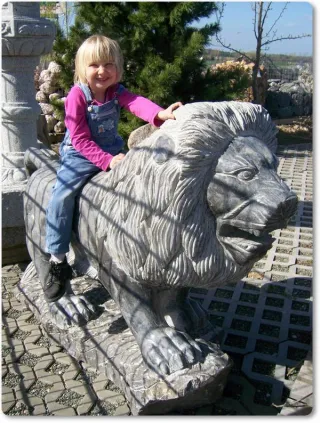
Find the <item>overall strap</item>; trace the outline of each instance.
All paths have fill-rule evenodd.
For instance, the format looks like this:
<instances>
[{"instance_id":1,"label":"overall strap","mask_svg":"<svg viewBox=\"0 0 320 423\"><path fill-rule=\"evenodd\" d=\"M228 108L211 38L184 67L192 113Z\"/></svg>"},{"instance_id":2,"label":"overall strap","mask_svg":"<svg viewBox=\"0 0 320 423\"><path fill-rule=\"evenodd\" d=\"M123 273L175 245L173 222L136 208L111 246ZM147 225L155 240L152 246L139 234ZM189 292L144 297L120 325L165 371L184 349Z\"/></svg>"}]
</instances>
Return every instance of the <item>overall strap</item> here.
<instances>
[{"instance_id":1,"label":"overall strap","mask_svg":"<svg viewBox=\"0 0 320 423\"><path fill-rule=\"evenodd\" d=\"M88 85L80 83L78 85L83 92L85 96L87 103L90 103L90 105L92 101L92 97L91 92L88 86Z\"/></svg>"},{"instance_id":2,"label":"overall strap","mask_svg":"<svg viewBox=\"0 0 320 423\"><path fill-rule=\"evenodd\" d=\"M119 84L118 83L118 87L115 93L115 95L116 97L122 93L125 89L125 87L123 85Z\"/></svg>"}]
</instances>

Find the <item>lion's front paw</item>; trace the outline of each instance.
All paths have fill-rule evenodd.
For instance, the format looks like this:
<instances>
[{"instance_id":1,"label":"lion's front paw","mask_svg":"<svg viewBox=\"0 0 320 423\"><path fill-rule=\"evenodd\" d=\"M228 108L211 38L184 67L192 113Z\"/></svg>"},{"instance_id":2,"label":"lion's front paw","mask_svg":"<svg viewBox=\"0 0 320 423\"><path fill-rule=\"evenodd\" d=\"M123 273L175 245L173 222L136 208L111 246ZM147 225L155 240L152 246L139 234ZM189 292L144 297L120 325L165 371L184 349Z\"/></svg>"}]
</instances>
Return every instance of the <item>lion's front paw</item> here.
<instances>
[{"instance_id":1,"label":"lion's front paw","mask_svg":"<svg viewBox=\"0 0 320 423\"><path fill-rule=\"evenodd\" d=\"M162 375L166 375L190 366L199 360L202 356L202 352L198 344L194 341L186 334L170 327L155 328L144 335L141 344L141 353L148 366L154 371Z\"/></svg>"},{"instance_id":2,"label":"lion's front paw","mask_svg":"<svg viewBox=\"0 0 320 423\"><path fill-rule=\"evenodd\" d=\"M66 294L55 302L49 304L49 308L53 318L57 326L61 329L65 329L72 324L79 326L81 326L88 322L96 313L93 306L84 296L80 295L70 295Z\"/></svg>"}]
</instances>

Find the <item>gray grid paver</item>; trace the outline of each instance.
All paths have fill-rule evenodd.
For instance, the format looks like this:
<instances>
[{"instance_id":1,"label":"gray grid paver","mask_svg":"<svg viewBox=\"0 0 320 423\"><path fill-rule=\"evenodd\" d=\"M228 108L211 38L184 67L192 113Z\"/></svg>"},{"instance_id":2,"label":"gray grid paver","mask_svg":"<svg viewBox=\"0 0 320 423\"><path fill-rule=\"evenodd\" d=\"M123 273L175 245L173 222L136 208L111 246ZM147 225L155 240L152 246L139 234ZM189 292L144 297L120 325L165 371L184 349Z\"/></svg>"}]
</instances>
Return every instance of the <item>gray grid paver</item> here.
<instances>
[{"instance_id":1,"label":"gray grid paver","mask_svg":"<svg viewBox=\"0 0 320 423\"><path fill-rule=\"evenodd\" d=\"M95 403L95 399L88 398L86 397L76 409L78 415L87 415L89 412L93 407Z\"/></svg>"},{"instance_id":2,"label":"gray grid paver","mask_svg":"<svg viewBox=\"0 0 320 423\"><path fill-rule=\"evenodd\" d=\"M102 375L104 379L103 381L94 381L92 385L96 392L97 391L101 391L105 388L107 384L107 380L106 380L104 375Z\"/></svg>"},{"instance_id":3,"label":"gray grid paver","mask_svg":"<svg viewBox=\"0 0 320 423\"><path fill-rule=\"evenodd\" d=\"M220 330L221 347L233 358L235 365L231 373L223 396L212 406L201 407L194 411L196 415L220 414L243 415L264 415L289 414L289 405L293 398L284 396L284 388L293 391L297 379L287 377L291 370L301 365L311 348L312 326L312 268L313 264L312 193L312 153L310 144L283 148L277 150L280 160L278 172L298 195L300 201L297 212L287 228L274 232L275 241L269 253L254 266L255 276L245 278L239 283L208 291L199 289L192 291L192 297L201 303ZM116 406L111 415L129 415L130 411L122 393L108 388L108 379L100 372L92 381L77 379L78 375L89 370L82 367L46 334L34 319L32 313L11 294L27 264L8 265L2 268L3 294L2 302L3 324L2 348L3 354L2 379L15 375L22 376L13 388L2 383L2 411L6 414L23 403L31 415L88 415L101 400ZM59 403L59 399L66 390L80 396L78 405L69 406ZM48 392L43 398L30 394L36 381L46 385ZM37 356L38 361L32 368L18 362L27 353ZM69 366L58 374L52 373L49 369L56 363ZM312 361L307 370L309 379L305 389L312 393ZM271 404L283 404L284 400L288 406L276 408ZM306 371L302 366L301 375Z\"/></svg>"},{"instance_id":4,"label":"gray grid paver","mask_svg":"<svg viewBox=\"0 0 320 423\"><path fill-rule=\"evenodd\" d=\"M68 382L74 380L77 376L79 373L79 369L73 369L69 370L68 368L68 370L64 372L62 376L65 383L67 385Z\"/></svg>"},{"instance_id":5,"label":"gray grid paver","mask_svg":"<svg viewBox=\"0 0 320 423\"><path fill-rule=\"evenodd\" d=\"M130 411L130 410L127 404L123 404L118 407L117 408L113 414L113 416L125 416L129 415Z\"/></svg>"},{"instance_id":6,"label":"gray grid paver","mask_svg":"<svg viewBox=\"0 0 320 423\"><path fill-rule=\"evenodd\" d=\"M124 400L124 396L114 391L108 390L109 389L105 389L97 391L96 391L98 398L102 401L107 401L113 403L123 402Z\"/></svg>"},{"instance_id":7,"label":"gray grid paver","mask_svg":"<svg viewBox=\"0 0 320 423\"><path fill-rule=\"evenodd\" d=\"M32 415L37 416L42 416L47 414L47 412L46 407L44 403L37 405L34 406L33 412L32 410Z\"/></svg>"},{"instance_id":8,"label":"gray grid paver","mask_svg":"<svg viewBox=\"0 0 320 423\"><path fill-rule=\"evenodd\" d=\"M4 314L10 310L11 306L10 302L8 300L4 299L2 301L2 313Z\"/></svg>"},{"instance_id":9,"label":"gray grid paver","mask_svg":"<svg viewBox=\"0 0 320 423\"><path fill-rule=\"evenodd\" d=\"M62 380L61 376L57 375L51 374L45 371L39 371L35 374L37 374L37 379L43 383L45 384L58 386L59 388L57 389L60 389L60 386L64 386Z\"/></svg>"},{"instance_id":10,"label":"gray grid paver","mask_svg":"<svg viewBox=\"0 0 320 423\"><path fill-rule=\"evenodd\" d=\"M76 363L75 359L64 352L58 352L54 354L54 359L58 362L65 365L69 365L70 366L70 370L73 368L71 367L78 368Z\"/></svg>"},{"instance_id":11,"label":"gray grid paver","mask_svg":"<svg viewBox=\"0 0 320 423\"><path fill-rule=\"evenodd\" d=\"M39 338L39 336L31 336L30 338L29 336L27 342L24 342L25 348L29 353L34 355L38 357L44 357L51 354L47 348L37 346L35 343Z\"/></svg>"},{"instance_id":12,"label":"gray grid paver","mask_svg":"<svg viewBox=\"0 0 320 423\"><path fill-rule=\"evenodd\" d=\"M78 380L66 380L65 383L66 388L71 390L81 395L85 395L88 391L89 388L91 390L85 382Z\"/></svg>"},{"instance_id":13,"label":"gray grid paver","mask_svg":"<svg viewBox=\"0 0 320 423\"><path fill-rule=\"evenodd\" d=\"M59 402L53 401L55 402L51 402L47 403L47 407L50 413L51 413L57 416L63 416L67 417L68 416L72 416L76 415L76 413L74 409L63 404L57 403Z\"/></svg>"},{"instance_id":14,"label":"gray grid paver","mask_svg":"<svg viewBox=\"0 0 320 423\"><path fill-rule=\"evenodd\" d=\"M15 396L13 392L13 391L12 389L10 393L2 393L2 403L9 403L13 401L15 401Z\"/></svg>"},{"instance_id":15,"label":"gray grid paver","mask_svg":"<svg viewBox=\"0 0 320 423\"><path fill-rule=\"evenodd\" d=\"M4 357L2 357L4 363L8 365L16 362L25 354L25 350L23 345L19 346L13 347L10 348L12 348L11 352ZM4 343L1 345L5 345Z\"/></svg>"},{"instance_id":16,"label":"gray grid paver","mask_svg":"<svg viewBox=\"0 0 320 423\"><path fill-rule=\"evenodd\" d=\"M19 328L15 319L11 318L5 316L4 318L3 316L2 324L4 328L3 327L2 332L3 336L9 337Z\"/></svg>"},{"instance_id":17,"label":"gray grid paver","mask_svg":"<svg viewBox=\"0 0 320 423\"><path fill-rule=\"evenodd\" d=\"M55 345L51 345L49 348L49 350L50 354L54 355L55 354L61 352L62 348L61 346Z\"/></svg>"},{"instance_id":18,"label":"gray grid paver","mask_svg":"<svg viewBox=\"0 0 320 423\"><path fill-rule=\"evenodd\" d=\"M62 383L60 384L53 385L55 386L49 390L51 391L45 396L45 401L47 404L51 403L55 403L60 396L61 396L61 392L65 389L63 384Z\"/></svg>"},{"instance_id":19,"label":"gray grid paver","mask_svg":"<svg viewBox=\"0 0 320 423\"><path fill-rule=\"evenodd\" d=\"M12 399L7 397L4 398L2 395L2 411L5 415L16 403L16 401L14 397Z\"/></svg>"},{"instance_id":20,"label":"gray grid paver","mask_svg":"<svg viewBox=\"0 0 320 423\"><path fill-rule=\"evenodd\" d=\"M34 366L34 370L36 374L43 374L43 371L45 371L54 363L54 359L53 357L49 355L49 356L44 358L40 361Z\"/></svg>"},{"instance_id":21,"label":"gray grid paver","mask_svg":"<svg viewBox=\"0 0 320 423\"><path fill-rule=\"evenodd\" d=\"M21 378L20 382L18 382L14 388L16 389L14 390L28 390L32 385L35 381L35 375L31 368L27 366L21 365L17 363L12 363L8 365L8 373L11 375L15 375L20 377Z\"/></svg>"},{"instance_id":22,"label":"gray grid paver","mask_svg":"<svg viewBox=\"0 0 320 423\"><path fill-rule=\"evenodd\" d=\"M36 396L27 395L26 392L16 392L16 398L18 401L23 403L28 406L35 407L44 404L42 399L40 397Z\"/></svg>"}]
</instances>

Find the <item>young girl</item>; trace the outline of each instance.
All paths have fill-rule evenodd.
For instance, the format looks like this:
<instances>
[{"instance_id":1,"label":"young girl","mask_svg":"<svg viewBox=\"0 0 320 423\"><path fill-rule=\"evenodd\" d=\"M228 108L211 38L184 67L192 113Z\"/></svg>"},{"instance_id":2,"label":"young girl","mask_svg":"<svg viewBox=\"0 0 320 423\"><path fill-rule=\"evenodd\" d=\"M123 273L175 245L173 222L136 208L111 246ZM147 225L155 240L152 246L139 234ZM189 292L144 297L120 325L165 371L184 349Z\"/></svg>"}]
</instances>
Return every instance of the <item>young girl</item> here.
<instances>
[{"instance_id":1,"label":"young girl","mask_svg":"<svg viewBox=\"0 0 320 423\"><path fill-rule=\"evenodd\" d=\"M101 170L106 171L115 167L125 156L121 151L124 144L122 139L117 132L117 128L121 107L125 108L138 117L156 126L160 126L166 119L175 119L172 111L181 106L180 102L175 103L164 109L147 99L129 92L125 87L119 84L123 71L123 59L121 51L117 42L101 35L93 35L83 42L76 55L74 85L67 97L65 104L66 118L65 116L66 132L65 137L60 147L61 164L57 174L57 178L47 210L46 239L46 252L51 254L49 274L45 281L44 291L47 301L52 302L57 300L64 294L66 281L71 278L72 272L65 256L69 249L72 227L75 198L88 179Z\"/></svg>"}]
</instances>

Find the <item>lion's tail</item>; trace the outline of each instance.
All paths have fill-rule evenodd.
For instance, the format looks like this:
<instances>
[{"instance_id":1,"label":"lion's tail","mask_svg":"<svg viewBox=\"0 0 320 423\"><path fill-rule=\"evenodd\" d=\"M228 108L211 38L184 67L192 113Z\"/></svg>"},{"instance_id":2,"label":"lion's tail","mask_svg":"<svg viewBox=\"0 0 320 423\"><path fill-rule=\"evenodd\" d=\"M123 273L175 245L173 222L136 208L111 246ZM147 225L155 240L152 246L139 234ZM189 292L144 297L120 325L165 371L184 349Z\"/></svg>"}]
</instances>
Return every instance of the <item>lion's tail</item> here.
<instances>
[{"instance_id":1,"label":"lion's tail","mask_svg":"<svg viewBox=\"0 0 320 423\"><path fill-rule=\"evenodd\" d=\"M26 150L24 157L24 163L26 171L28 178L38 169L45 166L51 168L55 173L59 165L59 156L53 150L47 149L42 149L35 147L31 147Z\"/></svg>"}]
</instances>

